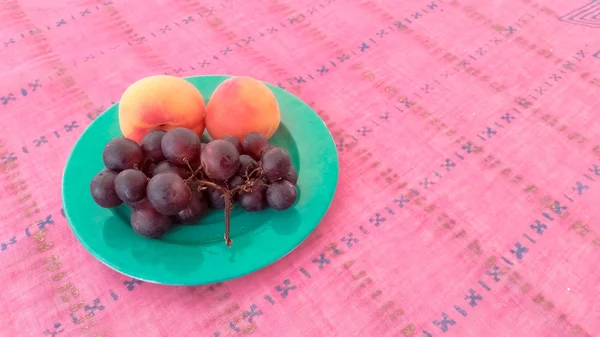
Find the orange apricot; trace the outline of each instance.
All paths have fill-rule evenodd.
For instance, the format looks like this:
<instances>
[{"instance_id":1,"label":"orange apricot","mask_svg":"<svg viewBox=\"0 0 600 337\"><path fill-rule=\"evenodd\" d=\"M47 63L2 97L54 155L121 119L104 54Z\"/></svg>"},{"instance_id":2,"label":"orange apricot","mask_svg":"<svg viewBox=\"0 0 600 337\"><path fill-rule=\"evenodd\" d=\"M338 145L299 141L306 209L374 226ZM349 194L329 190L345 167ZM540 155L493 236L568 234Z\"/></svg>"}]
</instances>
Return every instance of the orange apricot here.
<instances>
[{"instance_id":1,"label":"orange apricot","mask_svg":"<svg viewBox=\"0 0 600 337\"><path fill-rule=\"evenodd\" d=\"M207 105L205 120L207 132L216 140L227 136L233 136L242 141L245 135L252 132L257 132L263 135L268 139L275 133L280 123L280 110L276 99L269 87L259 80L246 76L234 76L222 82L214 91Z\"/></svg>"},{"instance_id":2,"label":"orange apricot","mask_svg":"<svg viewBox=\"0 0 600 337\"><path fill-rule=\"evenodd\" d=\"M204 121L205 105L203 97L194 85L181 78L168 75L156 75L143 78L130 85L123 94L119 103L118 115L120 128L124 136L139 143L147 132L153 129L161 129L166 131L178 127L182 127L190 129L200 136L203 132L205 127Z\"/></svg>"}]
</instances>

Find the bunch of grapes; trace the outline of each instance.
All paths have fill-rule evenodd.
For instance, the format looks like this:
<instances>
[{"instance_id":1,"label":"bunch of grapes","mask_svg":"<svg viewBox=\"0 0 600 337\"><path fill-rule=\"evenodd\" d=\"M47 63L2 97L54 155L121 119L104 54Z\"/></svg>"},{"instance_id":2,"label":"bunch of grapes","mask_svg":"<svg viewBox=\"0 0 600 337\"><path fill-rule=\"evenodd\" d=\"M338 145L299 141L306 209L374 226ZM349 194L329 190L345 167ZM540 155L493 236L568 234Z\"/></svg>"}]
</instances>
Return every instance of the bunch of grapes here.
<instances>
[{"instance_id":1,"label":"bunch of grapes","mask_svg":"<svg viewBox=\"0 0 600 337\"><path fill-rule=\"evenodd\" d=\"M112 139L106 146L103 153L105 168L92 179L89 189L94 200L100 207L111 208L124 204L132 207L131 226L137 234L150 238L159 238L177 224L197 224L210 208L223 209L225 216L225 242L231 247L230 230L230 213L235 204L249 212L257 212L269 207L276 210L289 209L297 199L297 172L291 164L289 154L283 149L271 145L265 137L258 133L248 133L241 142L238 138L230 136L202 143L201 138L191 130L184 128L175 128L169 131L153 130L147 133L139 145L132 140L122 137Z\"/></svg>"}]
</instances>

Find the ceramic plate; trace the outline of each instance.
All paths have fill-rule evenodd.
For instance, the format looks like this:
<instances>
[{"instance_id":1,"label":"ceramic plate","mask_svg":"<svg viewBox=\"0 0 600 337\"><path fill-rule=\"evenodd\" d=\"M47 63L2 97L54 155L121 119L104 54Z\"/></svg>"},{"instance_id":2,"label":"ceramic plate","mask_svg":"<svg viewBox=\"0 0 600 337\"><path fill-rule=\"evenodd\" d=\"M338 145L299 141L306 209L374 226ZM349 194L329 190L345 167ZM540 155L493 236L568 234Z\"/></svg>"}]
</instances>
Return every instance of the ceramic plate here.
<instances>
[{"instance_id":1,"label":"ceramic plate","mask_svg":"<svg viewBox=\"0 0 600 337\"><path fill-rule=\"evenodd\" d=\"M116 271L134 278L150 282L173 285L196 285L220 282L245 275L273 263L295 249L316 227L326 212L333 198L338 178L338 161L336 147L331 135L320 117L306 104L297 97L278 87L267 84L275 94L281 110L281 125L269 142L287 150L299 175L298 186L298 200L292 208L284 211L267 210L255 213L248 213L238 208L233 209L231 217L233 246L229 248L224 243L224 218L222 210L213 210L196 225L177 227L158 240L147 239L134 233L129 223L130 209L125 205L111 210L97 206L90 195L89 186L93 176L103 169L102 151L108 141L121 135L118 123L118 103L106 110L85 130L76 143L68 159L63 176L62 192L65 214L73 232L82 245L97 259ZM207 102L216 87L230 76L199 76L186 79L197 87Z\"/></svg>"}]
</instances>

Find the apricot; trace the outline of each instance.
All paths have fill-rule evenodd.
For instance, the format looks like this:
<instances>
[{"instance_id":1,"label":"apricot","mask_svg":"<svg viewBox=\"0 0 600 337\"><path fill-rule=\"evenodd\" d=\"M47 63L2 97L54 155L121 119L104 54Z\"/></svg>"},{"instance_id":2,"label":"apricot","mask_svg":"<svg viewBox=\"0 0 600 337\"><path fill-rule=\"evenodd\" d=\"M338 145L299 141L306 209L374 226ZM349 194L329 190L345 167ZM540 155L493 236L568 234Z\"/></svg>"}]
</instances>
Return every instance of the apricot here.
<instances>
[{"instance_id":1,"label":"apricot","mask_svg":"<svg viewBox=\"0 0 600 337\"><path fill-rule=\"evenodd\" d=\"M208 133L215 139L220 139L226 136L233 136L242 141L245 135L252 132L257 132L263 135L268 139L275 133L280 123L280 110L276 99L269 87L259 80L246 76L234 76L222 82L214 91L206 107L205 123Z\"/></svg>"},{"instance_id":2,"label":"apricot","mask_svg":"<svg viewBox=\"0 0 600 337\"><path fill-rule=\"evenodd\" d=\"M146 133L153 129L161 129L166 131L178 127L182 127L190 129L200 136L203 132L205 127L204 121L205 105L203 97L194 85L181 78L168 75L156 75L143 78L130 85L124 92L119 103L118 115L120 128L124 136L135 141L139 144Z\"/></svg>"}]
</instances>

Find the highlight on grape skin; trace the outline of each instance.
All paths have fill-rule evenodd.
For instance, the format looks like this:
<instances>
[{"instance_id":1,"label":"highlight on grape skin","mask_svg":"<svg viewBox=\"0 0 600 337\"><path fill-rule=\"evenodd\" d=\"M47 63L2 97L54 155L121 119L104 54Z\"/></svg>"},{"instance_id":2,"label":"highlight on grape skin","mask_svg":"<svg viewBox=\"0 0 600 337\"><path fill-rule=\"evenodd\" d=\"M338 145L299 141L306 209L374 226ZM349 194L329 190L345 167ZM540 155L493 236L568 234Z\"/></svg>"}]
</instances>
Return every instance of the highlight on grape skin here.
<instances>
[{"instance_id":1,"label":"highlight on grape skin","mask_svg":"<svg viewBox=\"0 0 600 337\"><path fill-rule=\"evenodd\" d=\"M263 210L267 208L267 203L265 194L267 190L267 186L260 180L250 191L241 193L238 198L239 203L242 209L249 212L257 212Z\"/></svg>"},{"instance_id":2,"label":"highlight on grape skin","mask_svg":"<svg viewBox=\"0 0 600 337\"><path fill-rule=\"evenodd\" d=\"M97 174L92 180L90 184L90 192L95 202L100 206L106 208L111 208L119 206L123 202L116 193L114 183L117 176L116 172L106 169Z\"/></svg>"},{"instance_id":3,"label":"highlight on grape skin","mask_svg":"<svg viewBox=\"0 0 600 337\"><path fill-rule=\"evenodd\" d=\"M244 153L250 156L254 159L258 161L262 156L262 152L268 148L269 144L267 138L259 133L253 132L246 135L243 140L242 147Z\"/></svg>"},{"instance_id":4,"label":"highlight on grape skin","mask_svg":"<svg viewBox=\"0 0 600 337\"><path fill-rule=\"evenodd\" d=\"M281 180L273 183L268 187L266 195L266 200L269 206L274 209L279 210L285 210L291 207L295 203L297 196L297 191L295 186L290 182L285 180Z\"/></svg>"},{"instance_id":5,"label":"highlight on grape skin","mask_svg":"<svg viewBox=\"0 0 600 337\"><path fill-rule=\"evenodd\" d=\"M199 158L201 147L201 142L198 136L191 130L179 127L180 128L175 128L169 131L162 137L161 146L162 151L167 160L175 164L182 165L190 163L195 163Z\"/></svg>"},{"instance_id":6,"label":"highlight on grape skin","mask_svg":"<svg viewBox=\"0 0 600 337\"><path fill-rule=\"evenodd\" d=\"M143 153L146 158L154 163L158 163L166 159L163 153L162 148L162 140L164 136L167 132L163 130L152 130L144 136L141 142L141 146Z\"/></svg>"},{"instance_id":7,"label":"highlight on grape skin","mask_svg":"<svg viewBox=\"0 0 600 337\"><path fill-rule=\"evenodd\" d=\"M132 169L128 169L119 173L114 180L115 191L119 198L124 202L128 204L136 203L146 197L146 188L148 181L148 179L144 173L138 170Z\"/></svg>"},{"instance_id":8,"label":"highlight on grape skin","mask_svg":"<svg viewBox=\"0 0 600 337\"><path fill-rule=\"evenodd\" d=\"M290 169L291 164L291 160L288 153L284 149L280 148L271 148L263 153L261 161L261 167L263 171L265 176L269 182L275 182L283 178L287 174Z\"/></svg>"},{"instance_id":9,"label":"highlight on grape skin","mask_svg":"<svg viewBox=\"0 0 600 337\"><path fill-rule=\"evenodd\" d=\"M215 140L207 144L207 145L201 154L201 161L204 168L204 172L208 178L221 181L225 181L232 177L239 169L240 163L238 150L231 143L225 140Z\"/></svg>"},{"instance_id":10,"label":"highlight on grape skin","mask_svg":"<svg viewBox=\"0 0 600 337\"><path fill-rule=\"evenodd\" d=\"M132 209L130 221L134 232L147 239L158 239L178 225L193 226L202 226L204 218L211 210L225 213L225 241L228 246L233 242L229 236L232 224L230 217L232 209L236 207L250 213L264 211L269 208L275 211L283 211L292 207L296 203L298 174L287 151L269 143L268 139L259 133L249 133L242 139L230 135L204 143L194 130L178 127L167 131L159 129L151 130L142 138L140 144L123 137L114 138L105 146L102 156L106 168L97 174L90 183L90 192L95 202L102 208L128 207Z\"/></svg>"},{"instance_id":11,"label":"highlight on grape skin","mask_svg":"<svg viewBox=\"0 0 600 337\"><path fill-rule=\"evenodd\" d=\"M103 153L103 161L107 169L108 169L118 172L127 169L139 168L137 167L142 164L143 152L141 148L138 144L131 140L123 137L112 139L105 147Z\"/></svg>"},{"instance_id":12,"label":"highlight on grape skin","mask_svg":"<svg viewBox=\"0 0 600 337\"><path fill-rule=\"evenodd\" d=\"M166 215L174 215L185 209L191 200L192 196L192 192L180 176L173 172L164 172L155 176L148 182L147 189L147 197L150 202L159 213Z\"/></svg>"},{"instance_id":13,"label":"highlight on grape skin","mask_svg":"<svg viewBox=\"0 0 600 337\"><path fill-rule=\"evenodd\" d=\"M202 217L208 210L209 206L204 193L199 191L192 192L192 198L190 202L187 207L178 213L175 218L178 223L185 224L193 224L199 221Z\"/></svg>"},{"instance_id":14,"label":"highlight on grape skin","mask_svg":"<svg viewBox=\"0 0 600 337\"><path fill-rule=\"evenodd\" d=\"M167 216L158 212L145 198L144 202L140 203L133 210L131 214L131 223L133 230L141 236L153 239L159 238L170 230L171 226L171 219Z\"/></svg>"}]
</instances>

